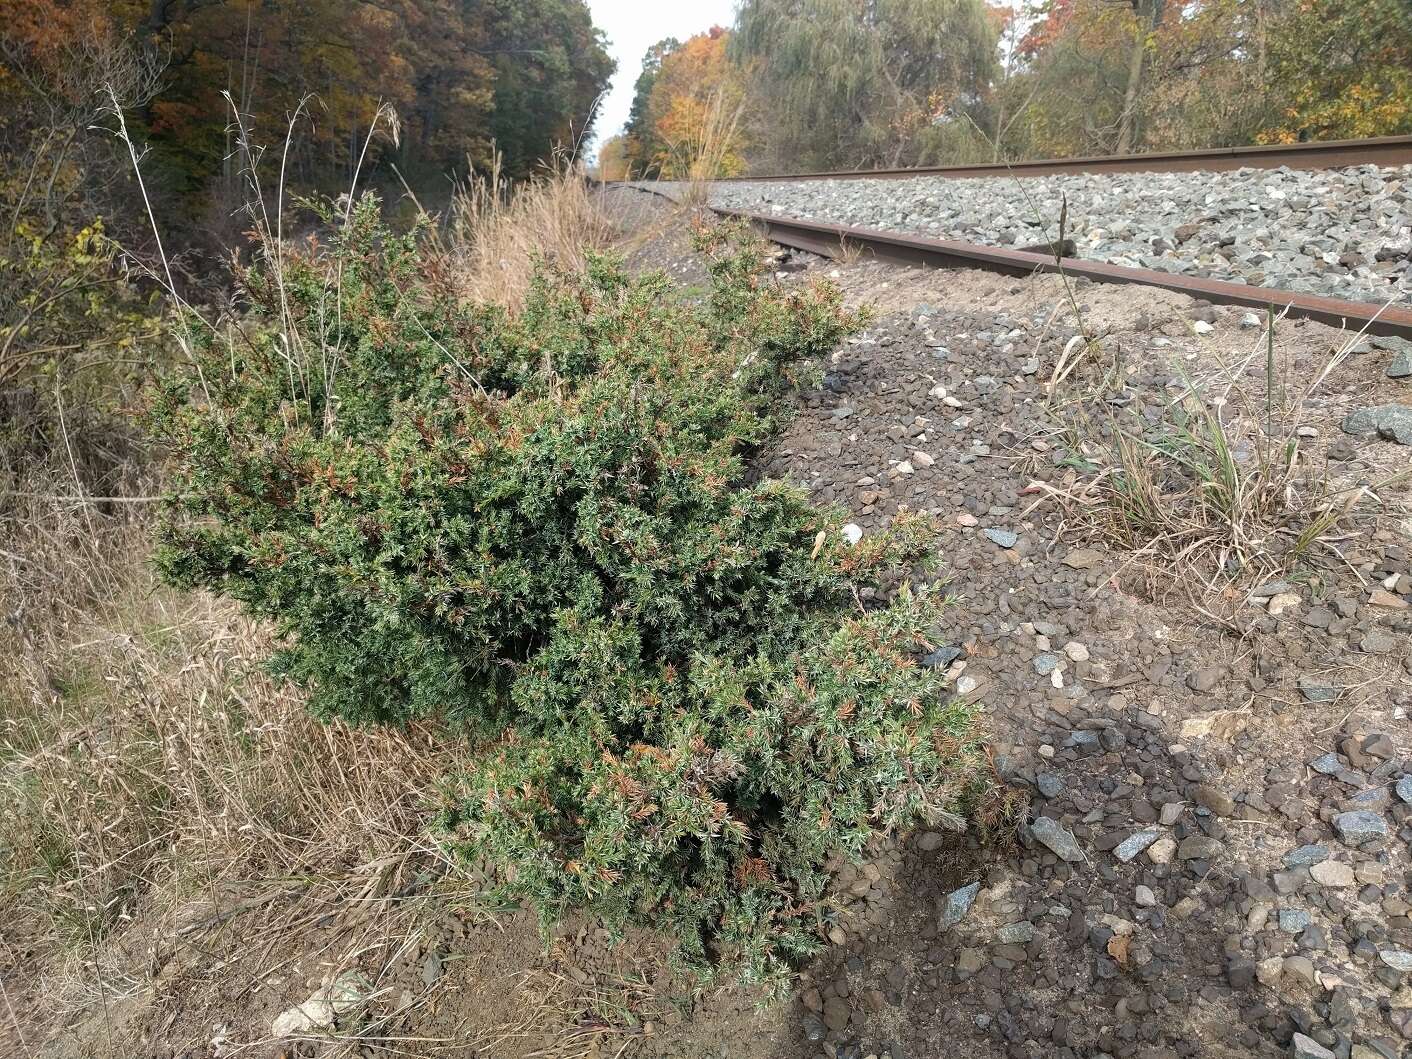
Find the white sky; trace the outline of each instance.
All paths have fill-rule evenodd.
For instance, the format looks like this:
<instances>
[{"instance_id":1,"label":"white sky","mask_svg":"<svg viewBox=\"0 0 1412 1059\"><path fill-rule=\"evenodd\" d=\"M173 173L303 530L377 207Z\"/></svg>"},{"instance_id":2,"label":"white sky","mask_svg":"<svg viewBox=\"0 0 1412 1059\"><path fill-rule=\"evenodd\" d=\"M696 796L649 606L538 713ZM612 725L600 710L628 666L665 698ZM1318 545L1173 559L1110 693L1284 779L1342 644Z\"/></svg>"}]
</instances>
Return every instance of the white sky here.
<instances>
[{"instance_id":1,"label":"white sky","mask_svg":"<svg viewBox=\"0 0 1412 1059\"><path fill-rule=\"evenodd\" d=\"M618 64L608 94L600 105L600 113L595 125L593 151L596 155L597 143L623 129L631 107L634 85L641 70L642 58L652 45L669 36L681 40L707 30L713 25L730 26L734 20L736 0L588 0L594 22L606 35L610 52Z\"/></svg>"}]
</instances>

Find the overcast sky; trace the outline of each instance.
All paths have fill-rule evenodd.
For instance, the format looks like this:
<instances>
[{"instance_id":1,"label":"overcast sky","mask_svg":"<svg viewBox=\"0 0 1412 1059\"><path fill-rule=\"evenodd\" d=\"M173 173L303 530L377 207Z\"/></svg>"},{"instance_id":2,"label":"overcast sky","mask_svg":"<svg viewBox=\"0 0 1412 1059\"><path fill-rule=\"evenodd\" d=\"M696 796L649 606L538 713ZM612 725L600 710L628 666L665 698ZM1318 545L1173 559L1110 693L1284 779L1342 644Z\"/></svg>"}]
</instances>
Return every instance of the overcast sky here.
<instances>
[{"instance_id":1,"label":"overcast sky","mask_svg":"<svg viewBox=\"0 0 1412 1059\"><path fill-rule=\"evenodd\" d=\"M734 18L735 0L588 0L594 22L606 35L610 52L618 64L610 89L602 104L595 128L595 153L597 143L621 130L627 120L632 101L634 84L640 72L643 56L653 44L667 37L683 40L714 25L730 26Z\"/></svg>"}]
</instances>

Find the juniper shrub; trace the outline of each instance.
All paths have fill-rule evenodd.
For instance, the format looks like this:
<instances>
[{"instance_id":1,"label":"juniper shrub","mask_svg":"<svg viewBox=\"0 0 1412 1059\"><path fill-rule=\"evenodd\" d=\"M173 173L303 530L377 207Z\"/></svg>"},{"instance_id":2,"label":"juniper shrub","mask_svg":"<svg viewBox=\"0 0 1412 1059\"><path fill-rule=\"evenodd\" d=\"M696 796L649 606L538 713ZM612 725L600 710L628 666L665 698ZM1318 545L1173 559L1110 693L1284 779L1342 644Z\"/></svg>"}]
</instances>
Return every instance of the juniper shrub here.
<instances>
[{"instance_id":1,"label":"juniper shrub","mask_svg":"<svg viewBox=\"0 0 1412 1059\"><path fill-rule=\"evenodd\" d=\"M925 520L899 516L891 530L850 547L840 533L841 517L780 482L746 483L745 458L774 428L788 394L862 321L826 284L785 289L763 273L758 239L738 227L702 232L712 283L704 299L687 299L662 275L630 276L609 256L574 274L542 264L521 311L464 304L416 233L393 235L368 197L329 246L282 251L243 276L251 312L238 328L200 333L190 368L157 395L151 420L172 451L175 477L157 561L171 581L232 596L283 633L276 668L306 688L315 712L371 724L430 718L477 733L482 749L450 787L442 825L465 856L494 865L507 895L532 902L547 923L569 909L669 930L690 962L766 978L813 952L831 914L822 866L831 853L858 854L874 832L927 820L954 821L978 770L965 709L949 701L938 675L916 664L946 601L938 588L903 585L890 605L864 609L858 590L882 577L927 567L934 540Z\"/></svg>"}]
</instances>

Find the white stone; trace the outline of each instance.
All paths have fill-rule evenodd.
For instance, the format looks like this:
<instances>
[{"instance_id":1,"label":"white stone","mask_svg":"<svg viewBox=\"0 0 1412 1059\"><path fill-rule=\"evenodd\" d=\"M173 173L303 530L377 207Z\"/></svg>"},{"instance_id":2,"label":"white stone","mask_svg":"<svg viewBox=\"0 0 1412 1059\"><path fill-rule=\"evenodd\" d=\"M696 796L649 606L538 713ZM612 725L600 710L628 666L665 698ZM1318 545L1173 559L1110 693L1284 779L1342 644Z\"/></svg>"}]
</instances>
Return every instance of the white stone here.
<instances>
[{"instance_id":1,"label":"white stone","mask_svg":"<svg viewBox=\"0 0 1412 1059\"><path fill-rule=\"evenodd\" d=\"M342 974L327 986L316 991L302 1003L288 1009L277 1016L272 1023L272 1035L277 1038L329 1029L334 1025L337 1016L354 1009L363 1002L371 988L366 978L357 972L350 971Z\"/></svg>"},{"instance_id":2,"label":"white stone","mask_svg":"<svg viewBox=\"0 0 1412 1059\"><path fill-rule=\"evenodd\" d=\"M1076 641L1072 641L1064 646L1064 652L1069 659L1077 663L1089 660L1090 656L1089 648L1082 643Z\"/></svg>"},{"instance_id":3,"label":"white stone","mask_svg":"<svg viewBox=\"0 0 1412 1059\"><path fill-rule=\"evenodd\" d=\"M1322 886L1344 888L1355 885L1355 876L1353 868L1347 864L1340 862L1329 860L1313 865L1310 869L1310 876Z\"/></svg>"},{"instance_id":4,"label":"white stone","mask_svg":"<svg viewBox=\"0 0 1412 1059\"><path fill-rule=\"evenodd\" d=\"M843 526L841 530L841 534L850 546L857 545L861 540L863 536L863 530L856 524L850 523Z\"/></svg>"},{"instance_id":5,"label":"white stone","mask_svg":"<svg viewBox=\"0 0 1412 1059\"><path fill-rule=\"evenodd\" d=\"M276 1039L331 1027L336 1019L332 1005L325 1001L312 999L283 1012L272 1021L272 1034Z\"/></svg>"},{"instance_id":6,"label":"white stone","mask_svg":"<svg viewBox=\"0 0 1412 1059\"><path fill-rule=\"evenodd\" d=\"M1175 853L1177 846L1176 840L1169 836L1163 836L1146 849L1146 855L1153 863L1164 865L1169 863Z\"/></svg>"}]
</instances>

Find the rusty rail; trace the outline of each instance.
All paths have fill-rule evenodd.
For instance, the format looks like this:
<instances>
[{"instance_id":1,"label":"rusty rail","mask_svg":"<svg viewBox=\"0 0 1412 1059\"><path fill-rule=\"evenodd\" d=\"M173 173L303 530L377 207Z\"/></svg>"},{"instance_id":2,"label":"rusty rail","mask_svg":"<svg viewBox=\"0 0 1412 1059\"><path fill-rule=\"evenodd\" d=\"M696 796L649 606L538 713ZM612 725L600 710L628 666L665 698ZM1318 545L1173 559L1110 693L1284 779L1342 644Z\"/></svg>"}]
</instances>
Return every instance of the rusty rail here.
<instances>
[{"instance_id":1,"label":"rusty rail","mask_svg":"<svg viewBox=\"0 0 1412 1059\"><path fill-rule=\"evenodd\" d=\"M879 260L898 264L944 268L975 268L1017 276L1058 272L1096 282L1153 286L1215 303L1261 309L1273 308L1275 312L1378 335L1412 339L1412 309L1361 302L1148 269L1127 267L1069 257L1057 259L1051 255L865 228L851 227L715 207L711 208L719 216L744 220L762 229L770 240L781 245L831 257L838 255L844 242ZM666 191L639 183L625 185L675 201Z\"/></svg>"},{"instance_id":2,"label":"rusty rail","mask_svg":"<svg viewBox=\"0 0 1412 1059\"><path fill-rule=\"evenodd\" d=\"M1243 168L1325 169L1369 164L1390 167L1412 164L1412 135L1363 139L1203 149L1197 151L1165 152L982 164L801 173L722 178L722 182L789 181L836 179L902 179L921 176L970 177L1126 172L1228 171Z\"/></svg>"},{"instance_id":3,"label":"rusty rail","mask_svg":"<svg viewBox=\"0 0 1412 1059\"><path fill-rule=\"evenodd\" d=\"M1161 271L1113 265L1076 258L1057 259L1049 255L869 229L841 226L718 208L718 215L744 219L764 229L771 240L782 245L834 257L845 240L881 261L946 268L966 267L1023 276L1038 272L1059 272L1104 283L1139 284L1161 288L1217 303L1263 309L1271 307L1293 318L1305 318L1339 327L1366 328L1369 334L1412 338L1412 310Z\"/></svg>"}]
</instances>

